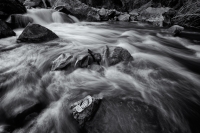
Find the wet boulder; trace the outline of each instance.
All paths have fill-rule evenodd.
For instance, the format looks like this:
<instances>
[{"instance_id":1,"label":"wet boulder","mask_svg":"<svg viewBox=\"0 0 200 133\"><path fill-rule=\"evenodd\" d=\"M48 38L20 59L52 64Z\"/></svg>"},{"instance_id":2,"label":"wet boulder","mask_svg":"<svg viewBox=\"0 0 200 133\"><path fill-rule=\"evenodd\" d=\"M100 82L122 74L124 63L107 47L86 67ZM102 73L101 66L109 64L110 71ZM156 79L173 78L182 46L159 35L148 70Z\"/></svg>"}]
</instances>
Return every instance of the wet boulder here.
<instances>
[{"instance_id":1,"label":"wet boulder","mask_svg":"<svg viewBox=\"0 0 200 133\"><path fill-rule=\"evenodd\" d=\"M94 59L93 58L91 55L82 55L78 57L76 63L75 64L75 68L87 68L94 63Z\"/></svg>"},{"instance_id":2,"label":"wet boulder","mask_svg":"<svg viewBox=\"0 0 200 133\"><path fill-rule=\"evenodd\" d=\"M90 121L93 117L98 109L101 100L99 99L95 99L94 97L88 96L83 99L79 101L78 101L71 105L71 108L73 112L72 113L73 117L78 123L81 128L83 128L86 122Z\"/></svg>"},{"instance_id":3,"label":"wet boulder","mask_svg":"<svg viewBox=\"0 0 200 133\"><path fill-rule=\"evenodd\" d=\"M22 14L26 13L26 9L25 6L24 6L17 0L1 0L0 3L0 8L1 14L5 15L4 16L4 18L7 13L7 15L16 14ZM0 19L2 19L1 17ZM1 15L0 16L2 17Z\"/></svg>"},{"instance_id":4,"label":"wet boulder","mask_svg":"<svg viewBox=\"0 0 200 133\"><path fill-rule=\"evenodd\" d=\"M6 38L7 37L14 36L17 34L9 27L8 26L6 23L1 20L0 21L0 38Z\"/></svg>"},{"instance_id":5,"label":"wet boulder","mask_svg":"<svg viewBox=\"0 0 200 133\"><path fill-rule=\"evenodd\" d=\"M66 68L66 67L71 65L71 61L73 56L70 54L61 54L60 56L55 59L52 63L52 68L51 69L52 71L57 70L63 69Z\"/></svg>"},{"instance_id":6,"label":"wet boulder","mask_svg":"<svg viewBox=\"0 0 200 133\"><path fill-rule=\"evenodd\" d=\"M129 62L133 61L133 57L131 55L128 51L129 50L123 49L125 48L119 47L110 48L107 46L103 48L102 57L102 62L101 62L104 66L108 67L109 66L115 65L121 62Z\"/></svg>"},{"instance_id":7,"label":"wet boulder","mask_svg":"<svg viewBox=\"0 0 200 133\"><path fill-rule=\"evenodd\" d=\"M128 22L130 19L130 15L126 13L124 14L122 14L118 16L118 20L121 21Z\"/></svg>"},{"instance_id":8,"label":"wet boulder","mask_svg":"<svg viewBox=\"0 0 200 133\"><path fill-rule=\"evenodd\" d=\"M57 35L50 30L38 24L29 24L24 30L17 40L18 43L22 42L35 43L45 42L53 40L59 38Z\"/></svg>"},{"instance_id":9,"label":"wet boulder","mask_svg":"<svg viewBox=\"0 0 200 133\"><path fill-rule=\"evenodd\" d=\"M77 62L76 60L75 67L78 68L87 68L94 64L96 64L100 65L101 59L101 55L100 53L96 53L88 49L88 54L85 55L81 55L77 57Z\"/></svg>"},{"instance_id":10,"label":"wet boulder","mask_svg":"<svg viewBox=\"0 0 200 133\"><path fill-rule=\"evenodd\" d=\"M141 132L148 133L162 133L162 130L159 123L158 112L156 108L143 102L136 100L128 100L130 99L123 100L119 98L113 98L103 98L101 101L97 110L93 115L92 119L85 121L81 119L81 123L85 124L81 124L82 128L88 133L137 133ZM91 115L90 113L85 113L85 115L81 115L85 118L85 116ZM87 108L83 111L87 111L89 112L89 108Z\"/></svg>"}]
</instances>

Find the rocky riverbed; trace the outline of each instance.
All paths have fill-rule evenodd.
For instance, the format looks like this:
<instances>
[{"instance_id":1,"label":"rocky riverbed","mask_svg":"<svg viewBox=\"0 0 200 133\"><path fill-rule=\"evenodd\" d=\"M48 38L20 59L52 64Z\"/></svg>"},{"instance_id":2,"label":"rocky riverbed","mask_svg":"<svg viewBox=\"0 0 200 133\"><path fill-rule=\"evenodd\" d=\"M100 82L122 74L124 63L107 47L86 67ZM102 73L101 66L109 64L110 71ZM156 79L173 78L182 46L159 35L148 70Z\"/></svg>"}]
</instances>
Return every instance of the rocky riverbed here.
<instances>
[{"instance_id":1,"label":"rocky riverbed","mask_svg":"<svg viewBox=\"0 0 200 133\"><path fill-rule=\"evenodd\" d=\"M179 0L167 1L161 0L157 1L141 0L111 0L107 1L101 0L97 1L93 0L59 0L55 1L51 0L26 1L22 0L2 0L0 3L0 47L0 133L96 133L200 133L199 122L200 124L200 85L199 81L200 77L200 44L200 37L198 18L198 1L185 1ZM194 13L196 17L188 15Z\"/></svg>"}]
</instances>

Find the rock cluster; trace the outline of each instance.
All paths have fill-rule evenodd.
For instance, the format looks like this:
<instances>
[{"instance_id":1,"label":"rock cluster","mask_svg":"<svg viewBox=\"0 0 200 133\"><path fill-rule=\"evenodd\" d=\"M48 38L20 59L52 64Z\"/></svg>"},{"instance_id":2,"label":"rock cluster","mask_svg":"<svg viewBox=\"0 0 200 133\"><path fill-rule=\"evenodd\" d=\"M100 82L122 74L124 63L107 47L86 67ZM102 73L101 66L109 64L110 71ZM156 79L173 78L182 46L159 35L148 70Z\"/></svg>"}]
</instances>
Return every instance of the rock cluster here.
<instances>
[{"instance_id":1,"label":"rock cluster","mask_svg":"<svg viewBox=\"0 0 200 133\"><path fill-rule=\"evenodd\" d=\"M52 67L51 69L52 71L57 70L68 70L72 68L74 69L79 68L87 68L91 70L94 70L98 72L102 72L103 71L103 67L107 67L115 65L119 63L127 63L133 61L133 58L129 52L125 49L121 47L110 47L110 49L107 45L106 47L102 48L102 53L96 53L90 50L88 50L88 54L83 55L79 55L75 57L72 55L68 53L64 53L60 55L53 61L52 62Z\"/></svg>"}]
</instances>

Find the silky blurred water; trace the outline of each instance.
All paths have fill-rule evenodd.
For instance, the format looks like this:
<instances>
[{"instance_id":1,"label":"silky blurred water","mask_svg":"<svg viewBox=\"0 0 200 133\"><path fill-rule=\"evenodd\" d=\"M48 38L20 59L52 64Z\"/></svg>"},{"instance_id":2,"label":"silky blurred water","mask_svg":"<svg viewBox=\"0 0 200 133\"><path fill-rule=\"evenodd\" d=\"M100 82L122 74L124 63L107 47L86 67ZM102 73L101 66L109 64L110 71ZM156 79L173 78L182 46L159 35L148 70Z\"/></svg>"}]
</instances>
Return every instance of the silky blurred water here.
<instances>
[{"instance_id":1,"label":"silky blurred water","mask_svg":"<svg viewBox=\"0 0 200 133\"><path fill-rule=\"evenodd\" d=\"M119 97L136 99L149 104L157 108L161 113L164 121L168 124L164 132L170 133L174 132L189 133L194 132L191 128L196 128L200 121L200 117L199 113L200 109L200 69L200 46L195 39L192 40L187 38L177 37L162 33L162 29L155 28L144 24L133 23L105 22L98 23L96 22L88 22L64 23L52 21L52 10L47 10L40 12L42 9L36 9L28 11L32 14L35 23L38 23L48 28L58 35L60 39L44 43L37 44L31 43L27 44L25 43L17 44L16 40L24 29L15 29L17 36L1 39L0 42L0 124L5 125L6 124L17 125L13 132L22 133L28 132L35 133L51 132L64 133L76 133L80 132L70 115L70 104L88 95L101 98L110 97ZM50 71L53 60L63 53L69 53L75 56L86 54L88 48L96 52L100 52L105 45L110 46L119 46L128 50L135 60L126 66L122 64L106 68L103 77L100 73L86 69L77 69L72 72L64 71ZM43 110L32 109L26 113L27 116L35 112L35 117L31 119L29 123L33 125L27 129L27 126L22 126L17 124L25 122L24 116L19 119L12 120L12 118L29 109L33 105L36 105ZM35 14L34 10L39 11ZM31 14L26 15L31 16Z\"/></svg>"}]
</instances>

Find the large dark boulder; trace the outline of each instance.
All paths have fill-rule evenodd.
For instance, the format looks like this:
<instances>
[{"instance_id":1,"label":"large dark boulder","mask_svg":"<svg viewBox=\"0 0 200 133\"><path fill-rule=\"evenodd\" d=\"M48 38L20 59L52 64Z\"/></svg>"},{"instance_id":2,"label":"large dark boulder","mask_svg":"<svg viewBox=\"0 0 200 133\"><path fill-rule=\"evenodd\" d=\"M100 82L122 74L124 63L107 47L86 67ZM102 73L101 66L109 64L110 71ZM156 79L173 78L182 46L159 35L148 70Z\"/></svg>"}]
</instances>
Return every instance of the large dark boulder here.
<instances>
[{"instance_id":1,"label":"large dark boulder","mask_svg":"<svg viewBox=\"0 0 200 133\"><path fill-rule=\"evenodd\" d=\"M1 20L0 21L0 38L10 37L11 36L15 36L16 35L14 31L9 27L8 26L6 23Z\"/></svg>"},{"instance_id":2,"label":"large dark boulder","mask_svg":"<svg viewBox=\"0 0 200 133\"><path fill-rule=\"evenodd\" d=\"M86 108L83 112L79 113L77 118L73 113L74 118L78 121L78 122L83 130L84 130L88 133L137 133L141 132L150 133L162 133L162 131L158 118L158 112L156 108L143 102L141 102L137 100L123 100L119 98L103 98L98 106L97 111L91 113L91 110L95 107L91 106Z\"/></svg>"},{"instance_id":3,"label":"large dark boulder","mask_svg":"<svg viewBox=\"0 0 200 133\"><path fill-rule=\"evenodd\" d=\"M33 43L37 43L49 41L53 40L60 37L57 36L57 35L50 30L38 24L29 24L24 30L17 40L18 43L23 42Z\"/></svg>"},{"instance_id":4,"label":"large dark boulder","mask_svg":"<svg viewBox=\"0 0 200 133\"><path fill-rule=\"evenodd\" d=\"M7 15L16 14L21 14L26 13L26 9L25 6L24 6L17 0L1 0L0 3L0 11L4 13L4 15L7 14ZM1 14L0 16L1 17ZM3 18L0 18L1 19Z\"/></svg>"}]
</instances>

